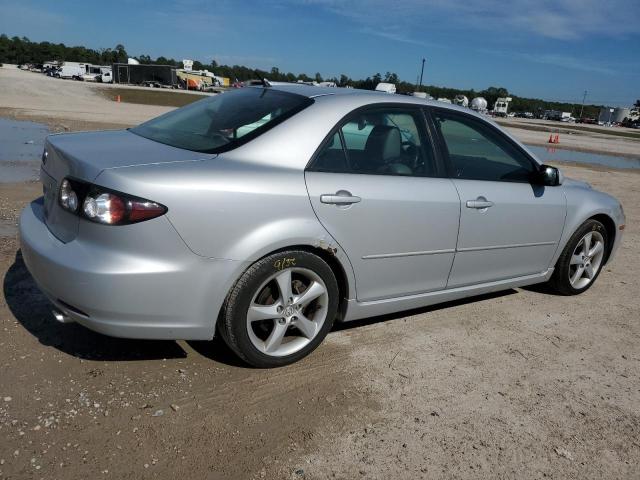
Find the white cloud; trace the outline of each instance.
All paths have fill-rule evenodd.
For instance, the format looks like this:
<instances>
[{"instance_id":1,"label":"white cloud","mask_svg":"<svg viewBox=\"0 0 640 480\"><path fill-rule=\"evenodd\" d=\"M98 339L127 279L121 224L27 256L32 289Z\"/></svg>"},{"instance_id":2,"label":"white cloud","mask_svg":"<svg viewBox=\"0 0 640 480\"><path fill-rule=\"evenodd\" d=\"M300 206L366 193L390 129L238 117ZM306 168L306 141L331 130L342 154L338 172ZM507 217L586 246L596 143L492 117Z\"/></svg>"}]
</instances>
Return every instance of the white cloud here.
<instances>
[{"instance_id":1,"label":"white cloud","mask_svg":"<svg viewBox=\"0 0 640 480\"><path fill-rule=\"evenodd\" d=\"M638 33L640 21L640 2L636 0L515 0L508 1L490 0L304 0L274 0L278 3L301 4L317 6L350 19L366 27L370 33L389 37L389 32L403 32L401 41L414 38L422 30L440 26L444 23L452 28L462 28L470 30L488 30L500 35L524 32L537 36L563 40L577 40L590 35L609 37Z\"/></svg>"},{"instance_id":2,"label":"white cloud","mask_svg":"<svg viewBox=\"0 0 640 480\"><path fill-rule=\"evenodd\" d=\"M566 55L550 53L515 53L508 56L515 56L524 60L536 63L548 65L587 72L609 75L613 75L620 72L615 67L603 64L595 64L591 61L585 60L577 57Z\"/></svg>"}]
</instances>

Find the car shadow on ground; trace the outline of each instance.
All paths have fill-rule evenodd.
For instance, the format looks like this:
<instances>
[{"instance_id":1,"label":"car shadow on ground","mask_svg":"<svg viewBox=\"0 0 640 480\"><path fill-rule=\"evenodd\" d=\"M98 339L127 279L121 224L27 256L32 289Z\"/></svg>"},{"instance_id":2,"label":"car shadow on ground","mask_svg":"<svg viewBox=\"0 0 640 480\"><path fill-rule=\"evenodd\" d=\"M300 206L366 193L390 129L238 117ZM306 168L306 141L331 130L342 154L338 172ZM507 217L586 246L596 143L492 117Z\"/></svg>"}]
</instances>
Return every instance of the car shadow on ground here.
<instances>
[{"instance_id":1,"label":"car shadow on ground","mask_svg":"<svg viewBox=\"0 0 640 480\"><path fill-rule=\"evenodd\" d=\"M244 368L254 368L244 362L229 348L221 337L218 334L212 341L187 341L188 345L195 351L202 356L214 361L228 366Z\"/></svg>"},{"instance_id":2,"label":"car shadow on ground","mask_svg":"<svg viewBox=\"0 0 640 480\"><path fill-rule=\"evenodd\" d=\"M419 308L397 312L390 314L384 315L346 322L336 322L332 329L332 332L356 328L386 321L399 319L445 309L451 308L457 306L503 297L509 295L516 294L518 290L512 289L506 289L506 290L479 295L466 298Z\"/></svg>"},{"instance_id":3,"label":"car shadow on ground","mask_svg":"<svg viewBox=\"0 0 640 480\"><path fill-rule=\"evenodd\" d=\"M55 321L51 312L54 307L40 291L25 265L20 251L17 250L15 260L4 276L3 287L5 299L12 314L23 327L38 339L41 344L55 348L70 355L83 359L109 361L125 361L185 358L188 354L177 342L173 341L119 339L103 335L76 324L61 324ZM338 322L332 327L332 332L340 331L449 308L470 303L497 298L517 293L513 288L502 291L405 311L343 323ZM233 353L221 338L218 336L211 341L190 341L186 343L197 353L216 362L235 367L249 367Z\"/></svg>"},{"instance_id":4,"label":"car shadow on ground","mask_svg":"<svg viewBox=\"0 0 640 480\"><path fill-rule=\"evenodd\" d=\"M387 321L394 320L445 309L465 304L498 298L517 293L515 289L508 289L503 291L485 294L463 299L415 309L398 312L391 314L367 318L360 320L345 322L335 322L330 333L366 326ZM252 368L237 357L237 356L218 335L213 341L193 341L187 342L195 351L204 356L217 362L232 366Z\"/></svg>"},{"instance_id":5,"label":"car shadow on ground","mask_svg":"<svg viewBox=\"0 0 640 480\"><path fill-rule=\"evenodd\" d=\"M124 361L184 358L188 355L176 341L153 341L120 339L99 334L77 324L61 324L55 321L51 312L53 306L40 291L24 263L21 252L17 250L14 262L4 275L3 286L5 300L12 314L26 330L37 338L42 345L53 347L67 354L84 359L110 361Z\"/></svg>"},{"instance_id":6,"label":"car shadow on ground","mask_svg":"<svg viewBox=\"0 0 640 480\"><path fill-rule=\"evenodd\" d=\"M553 288L550 284L545 282L545 283L534 284L532 285L521 287L522 289L527 291L546 295L559 296L564 296L563 294L553 289Z\"/></svg>"}]
</instances>

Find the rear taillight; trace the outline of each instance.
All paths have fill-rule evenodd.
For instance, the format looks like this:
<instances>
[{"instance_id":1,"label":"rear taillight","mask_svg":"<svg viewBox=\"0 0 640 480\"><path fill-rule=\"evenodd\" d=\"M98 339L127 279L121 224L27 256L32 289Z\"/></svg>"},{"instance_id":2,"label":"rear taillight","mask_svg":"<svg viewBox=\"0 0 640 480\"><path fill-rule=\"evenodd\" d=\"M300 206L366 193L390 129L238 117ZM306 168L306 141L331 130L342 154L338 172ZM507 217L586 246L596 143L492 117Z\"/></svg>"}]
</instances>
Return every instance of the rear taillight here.
<instances>
[{"instance_id":1,"label":"rear taillight","mask_svg":"<svg viewBox=\"0 0 640 480\"><path fill-rule=\"evenodd\" d=\"M140 222L161 216L167 212L167 208L155 202L108 189L66 177L61 184L59 192L59 203L66 210L94 222L110 225L123 225Z\"/></svg>"}]
</instances>

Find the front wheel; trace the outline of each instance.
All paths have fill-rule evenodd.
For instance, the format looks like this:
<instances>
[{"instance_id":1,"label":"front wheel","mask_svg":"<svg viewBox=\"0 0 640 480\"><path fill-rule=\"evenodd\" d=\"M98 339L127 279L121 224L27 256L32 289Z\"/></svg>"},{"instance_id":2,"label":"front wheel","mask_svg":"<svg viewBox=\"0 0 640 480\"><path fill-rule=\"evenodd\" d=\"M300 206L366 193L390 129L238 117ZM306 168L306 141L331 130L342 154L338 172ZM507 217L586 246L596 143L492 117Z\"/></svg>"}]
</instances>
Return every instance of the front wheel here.
<instances>
[{"instance_id":1,"label":"front wheel","mask_svg":"<svg viewBox=\"0 0 640 480\"><path fill-rule=\"evenodd\" d=\"M595 220L588 220L574 233L557 261L554 273L549 284L558 292L565 295L574 295L584 292L594 283L600 272L604 262L608 244L607 232L603 224Z\"/></svg>"},{"instance_id":2,"label":"front wheel","mask_svg":"<svg viewBox=\"0 0 640 480\"><path fill-rule=\"evenodd\" d=\"M252 265L241 277L228 296L219 323L219 330L224 340L235 353L252 366L263 368L282 366L295 362L312 352L323 340L331 328L337 311L339 291L336 279L330 267L320 257L305 251L286 251L268 256Z\"/></svg>"}]
</instances>

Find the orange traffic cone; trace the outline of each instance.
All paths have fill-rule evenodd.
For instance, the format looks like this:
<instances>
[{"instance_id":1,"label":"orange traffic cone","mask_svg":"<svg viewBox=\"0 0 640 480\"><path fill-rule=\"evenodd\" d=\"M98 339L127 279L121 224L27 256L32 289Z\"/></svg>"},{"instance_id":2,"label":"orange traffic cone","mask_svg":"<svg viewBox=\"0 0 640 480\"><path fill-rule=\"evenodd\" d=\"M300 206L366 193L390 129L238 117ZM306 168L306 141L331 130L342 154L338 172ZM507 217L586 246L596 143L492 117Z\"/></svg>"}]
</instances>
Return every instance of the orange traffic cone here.
<instances>
[{"instance_id":1,"label":"orange traffic cone","mask_svg":"<svg viewBox=\"0 0 640 480\"><path fill-rule=\"evenodd\" d=\"M549 143L554 143L553 136L553 134L550 134L550 136L548 142Z\"/></svg>"},{"instance_id":2,"label":"orange traffic cone","mask_svg":"<svg viewBox=\"0 0 640 480\"><path fill-rule=\"evenodd\" d=\"M552 143L558 144L559 142L559 134L556 134L554 140L554 142Z\"/></svg>"},{"instance_id":3,"label":"orange traffic cone","mask_svg":"<svg viewBox=\"0 0 640 480\"><path fill-rule=\"evenodd\" d=\"M115 100L116 100L117 103L120 103L121 102L121 98L120 95L117 95Z\"/></svg>"}]
</instances>

